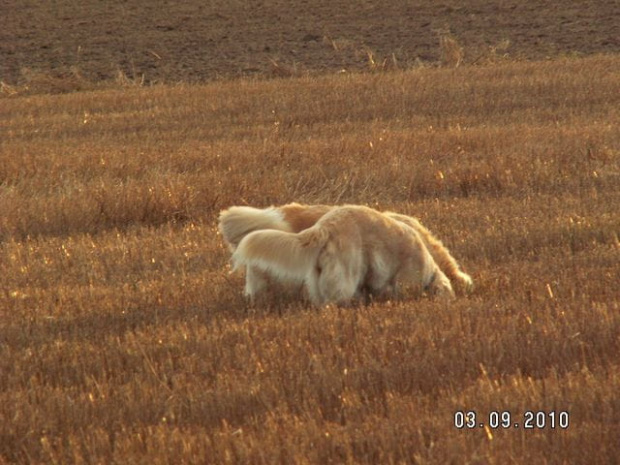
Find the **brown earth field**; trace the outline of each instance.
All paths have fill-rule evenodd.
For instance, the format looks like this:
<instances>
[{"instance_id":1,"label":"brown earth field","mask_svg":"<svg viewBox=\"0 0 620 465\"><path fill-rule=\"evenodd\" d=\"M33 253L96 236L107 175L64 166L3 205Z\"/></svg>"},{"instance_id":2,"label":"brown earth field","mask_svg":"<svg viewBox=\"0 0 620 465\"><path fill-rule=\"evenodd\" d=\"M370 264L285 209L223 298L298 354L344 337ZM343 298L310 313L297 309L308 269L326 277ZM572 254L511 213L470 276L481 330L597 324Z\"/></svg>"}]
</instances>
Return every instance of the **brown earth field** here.
<instances>
[{"instance_id":1,"label":"brown earth field","mask_svg":"<svg viewBox=\"0 0 620 465\"><path fill-rule=\"evenodd\" d=\"M504 0L496 1L419 0L414 2L384 0L254 1L230 0L172 2L168 0L140 1L68 1L4 0L0 5L0 80L9 85L22 84L41 74L56 78L79 74L80 78L90 82L117 79L119 75L146 82L192 82L237 76L349 71L387 66L405 69L422 64L434 64L442 61L441 37L452 36L463 49L462 62L469 63L508 56L513 59L542 59L553 56L616 52L620 50L620 3L616 0L565 0L561 2Z\"/></svg>"}]
</instances>

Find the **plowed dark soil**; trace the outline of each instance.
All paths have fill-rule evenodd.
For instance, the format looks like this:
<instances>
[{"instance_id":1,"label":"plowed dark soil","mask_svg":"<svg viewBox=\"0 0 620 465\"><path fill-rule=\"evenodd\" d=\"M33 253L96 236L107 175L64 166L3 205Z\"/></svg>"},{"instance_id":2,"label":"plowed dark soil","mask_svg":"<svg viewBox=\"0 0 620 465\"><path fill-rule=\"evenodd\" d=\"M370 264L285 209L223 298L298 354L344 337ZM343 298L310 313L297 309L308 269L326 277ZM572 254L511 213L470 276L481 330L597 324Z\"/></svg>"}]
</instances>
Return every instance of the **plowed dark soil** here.
<instances>
[{"instance_id":1,"label":"plowed dark soil","mask_svg":"<svg viewBox=\"0 0 620 465\"><path fill-rule=\"evenodd\" d=\"M487 56L500 44L498 52L514 58L537 59L560 54L585 54L620 51L620 3L616 0L565 0L561 2L505 0L485 1L481 0L355 1L342 0L294 1L274 0L256 1L226 0L173 2L168 0L101 1L97 0L44 2L33 0L4 0L0 7L0 79L8 84L21 84L32 72L59 76L79 72L83 78L95 81L112 79L120 74L149 82L194 82L234 76L349 71L384 65L406 68L421 63L436 63L440 58L439 38L449 32L465 50L464 62L473 62Z\"/></svg>"}]
</instances>

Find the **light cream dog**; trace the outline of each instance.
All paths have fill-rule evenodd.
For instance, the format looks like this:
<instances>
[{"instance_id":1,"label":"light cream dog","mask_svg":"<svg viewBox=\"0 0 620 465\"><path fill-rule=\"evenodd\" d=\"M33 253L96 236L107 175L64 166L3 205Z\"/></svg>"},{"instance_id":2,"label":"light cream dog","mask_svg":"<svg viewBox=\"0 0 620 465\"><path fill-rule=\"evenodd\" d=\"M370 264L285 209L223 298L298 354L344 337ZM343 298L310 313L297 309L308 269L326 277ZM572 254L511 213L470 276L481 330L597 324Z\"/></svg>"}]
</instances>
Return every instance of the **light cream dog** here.
<instances>
[{"instance_id":1,"label":"light cream dog","mask_svg":"<svg viewBox=\"0 0 620 465\"><path fill-rule=\"evenodd\" d=\"M428 290L437 295L452 297L454 293L449 280L437 265L417 231L408 225L368 207L351 205L331 208L315 225L298 233L271 229L263 229L249 233L240 241L232 257L233 269L243 266L264 271L279 281L294 283L303 282L314 305L330 303L345 304L359 297L365 288L374 294L394 293L398 281L412 285L420 290ZM255 281L246 281L246 292L252 299L261 286L255 287Z\"/></svg>"},{"instance_id":2,"label":"light cream dog","mask_svg":"<svg viewBox=\"0 0 620 465\"><path fill-rule=\"evenodd\" d=\"M439 267L448 277L456 288L463 292L471 292L473 289L473 280L469 275L461 270L459 264L442 242L435 236L415 218L394 212L387 211L382 213L393 219L409 226L418 232L433 258Z\"/></svg>"},{"instance_id":3,"label":"light cream dog","mask_svg":"<svg viewBox=\"0 0 620 465\"><path fill-rule=\"evenodd\" d=\"M250 233L257 230L272 229L288 232L298 233L312 226L327 213L337 207L326 205L304 205L296 203L292 203L281 206L272 206L264 209L260 209L246 206L234 206L220 213L219 222L219 230L230 250L234 252L241 240ZM461 270L458 263L444 245L425 227L416 218L392 212L384 212L383 214L412 228L417 232L440 269L447 275L456 289L462 291L471 291L473 287L473 282L470 276ZM246 267L246 295L254 296L261 289L267 286L268 280L267 275L258 268Z\"/></svg>"}]
</instances>

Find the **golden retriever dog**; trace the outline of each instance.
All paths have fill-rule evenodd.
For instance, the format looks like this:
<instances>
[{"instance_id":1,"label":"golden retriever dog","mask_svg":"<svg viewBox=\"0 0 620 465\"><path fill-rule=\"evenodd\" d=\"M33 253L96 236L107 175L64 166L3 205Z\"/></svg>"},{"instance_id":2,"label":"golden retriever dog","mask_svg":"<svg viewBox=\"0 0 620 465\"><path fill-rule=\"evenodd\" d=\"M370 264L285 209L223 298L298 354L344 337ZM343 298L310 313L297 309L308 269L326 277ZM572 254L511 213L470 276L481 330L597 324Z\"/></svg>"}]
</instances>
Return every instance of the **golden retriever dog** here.
<instances>
[{"instance_id":1,"label":"golden retriever dog","mask_svg":"<svg viewBox=\"0 0 620 465\"><path fill-rule=\"evenodd\" d=\"M399 281L440 296L454 297L454 293L450 281L437 265L415 229L380 212L365 206L346 205L332 208L312 226L297 233L273 229L262 229L247 234L238 244L232 256L233 270L241 266L264 271L280 282L304 283L312 303L318 306L329 303L346 304L360 297L363 289L367 289L375 295L394 292ZM246 283L246 294L253 298L258 290L254 287L256 283L251 280Z\"/></svg>"},{"instance_id":2,"label":"golden retriever dog","mask_svg":"<svg viewBox=\"0 0 620 465\"><path fill-rule=\"evenodd\" d=\"M259 230L272 229L288 232L298 233L314 225L327 213L337 207L328 205L304 205L296 203L292 203L281 206L272 206L264 209L260 209L246 206L234 206L220 213L219 222L219 230L230 251L234 252L242 239L251 232ZM473 289L473 282L470 276L462 271L458 263L444 245L425 227L415 218L401 214L387 211L383 214L412 228L417 232L439 267L452 282L455 288L466 293ZM254 295L258 290L267 286L268 278L265 273L251 267L246 267L246 295Z\"/></svg>"},{"instance_id":3,"label":"golden retriever dog","mask_svg":"<svg viewBox=\"0 0 620 465\"><path fill-rule=\"evenodd\" d=\"M393 219L409 226L418 232L429 251L439 267L457 288L463 292L471 292L473 289L473 280L469 275L461 270L459 264L442 242L436 237L414 217L409 216L393 212L387 211L382 213Z\"/></svg>"}]
</instances>

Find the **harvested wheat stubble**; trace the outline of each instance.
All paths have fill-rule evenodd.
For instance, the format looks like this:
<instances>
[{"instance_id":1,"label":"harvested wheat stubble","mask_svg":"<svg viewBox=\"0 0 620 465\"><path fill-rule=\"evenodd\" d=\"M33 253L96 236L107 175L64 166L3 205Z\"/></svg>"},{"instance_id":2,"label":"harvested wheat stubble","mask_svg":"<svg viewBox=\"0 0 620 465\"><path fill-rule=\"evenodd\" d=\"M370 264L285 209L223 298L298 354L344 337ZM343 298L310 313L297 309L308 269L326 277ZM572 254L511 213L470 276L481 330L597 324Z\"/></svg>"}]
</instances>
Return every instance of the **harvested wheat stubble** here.
<instances>
[{"instance_id":1,"label":"harvested wheat stubble","mask_svg":"<svg viewBox=\"0 0 620 465\"><path fill-rule=\"evenodd\" d=\"M11 463L418 463L481 462L613 463L620 451L617 439L620 336L620 294L618 290L620 137L618 56L372 74L125 89L3 98L0 113L5 136L0 144L0 423L0 461ZM407 299L353 308L312 309L295 301L274 299L262 306L249 307L242 298L243 279L228 275L228 254L216 232L216 212L235 203L263 206L294 201L309 203L357 203L417 216L447 245L477 284L475 293L448 304L426 299ZM458 427L459 413L476 412L477 427ZM526 428L528 410L542 415L545 427ZM507 411L512 417L507 428L496 424ZM569 427L560 426L560 413L567 412Z\"/></svg>"}]
</instances>

